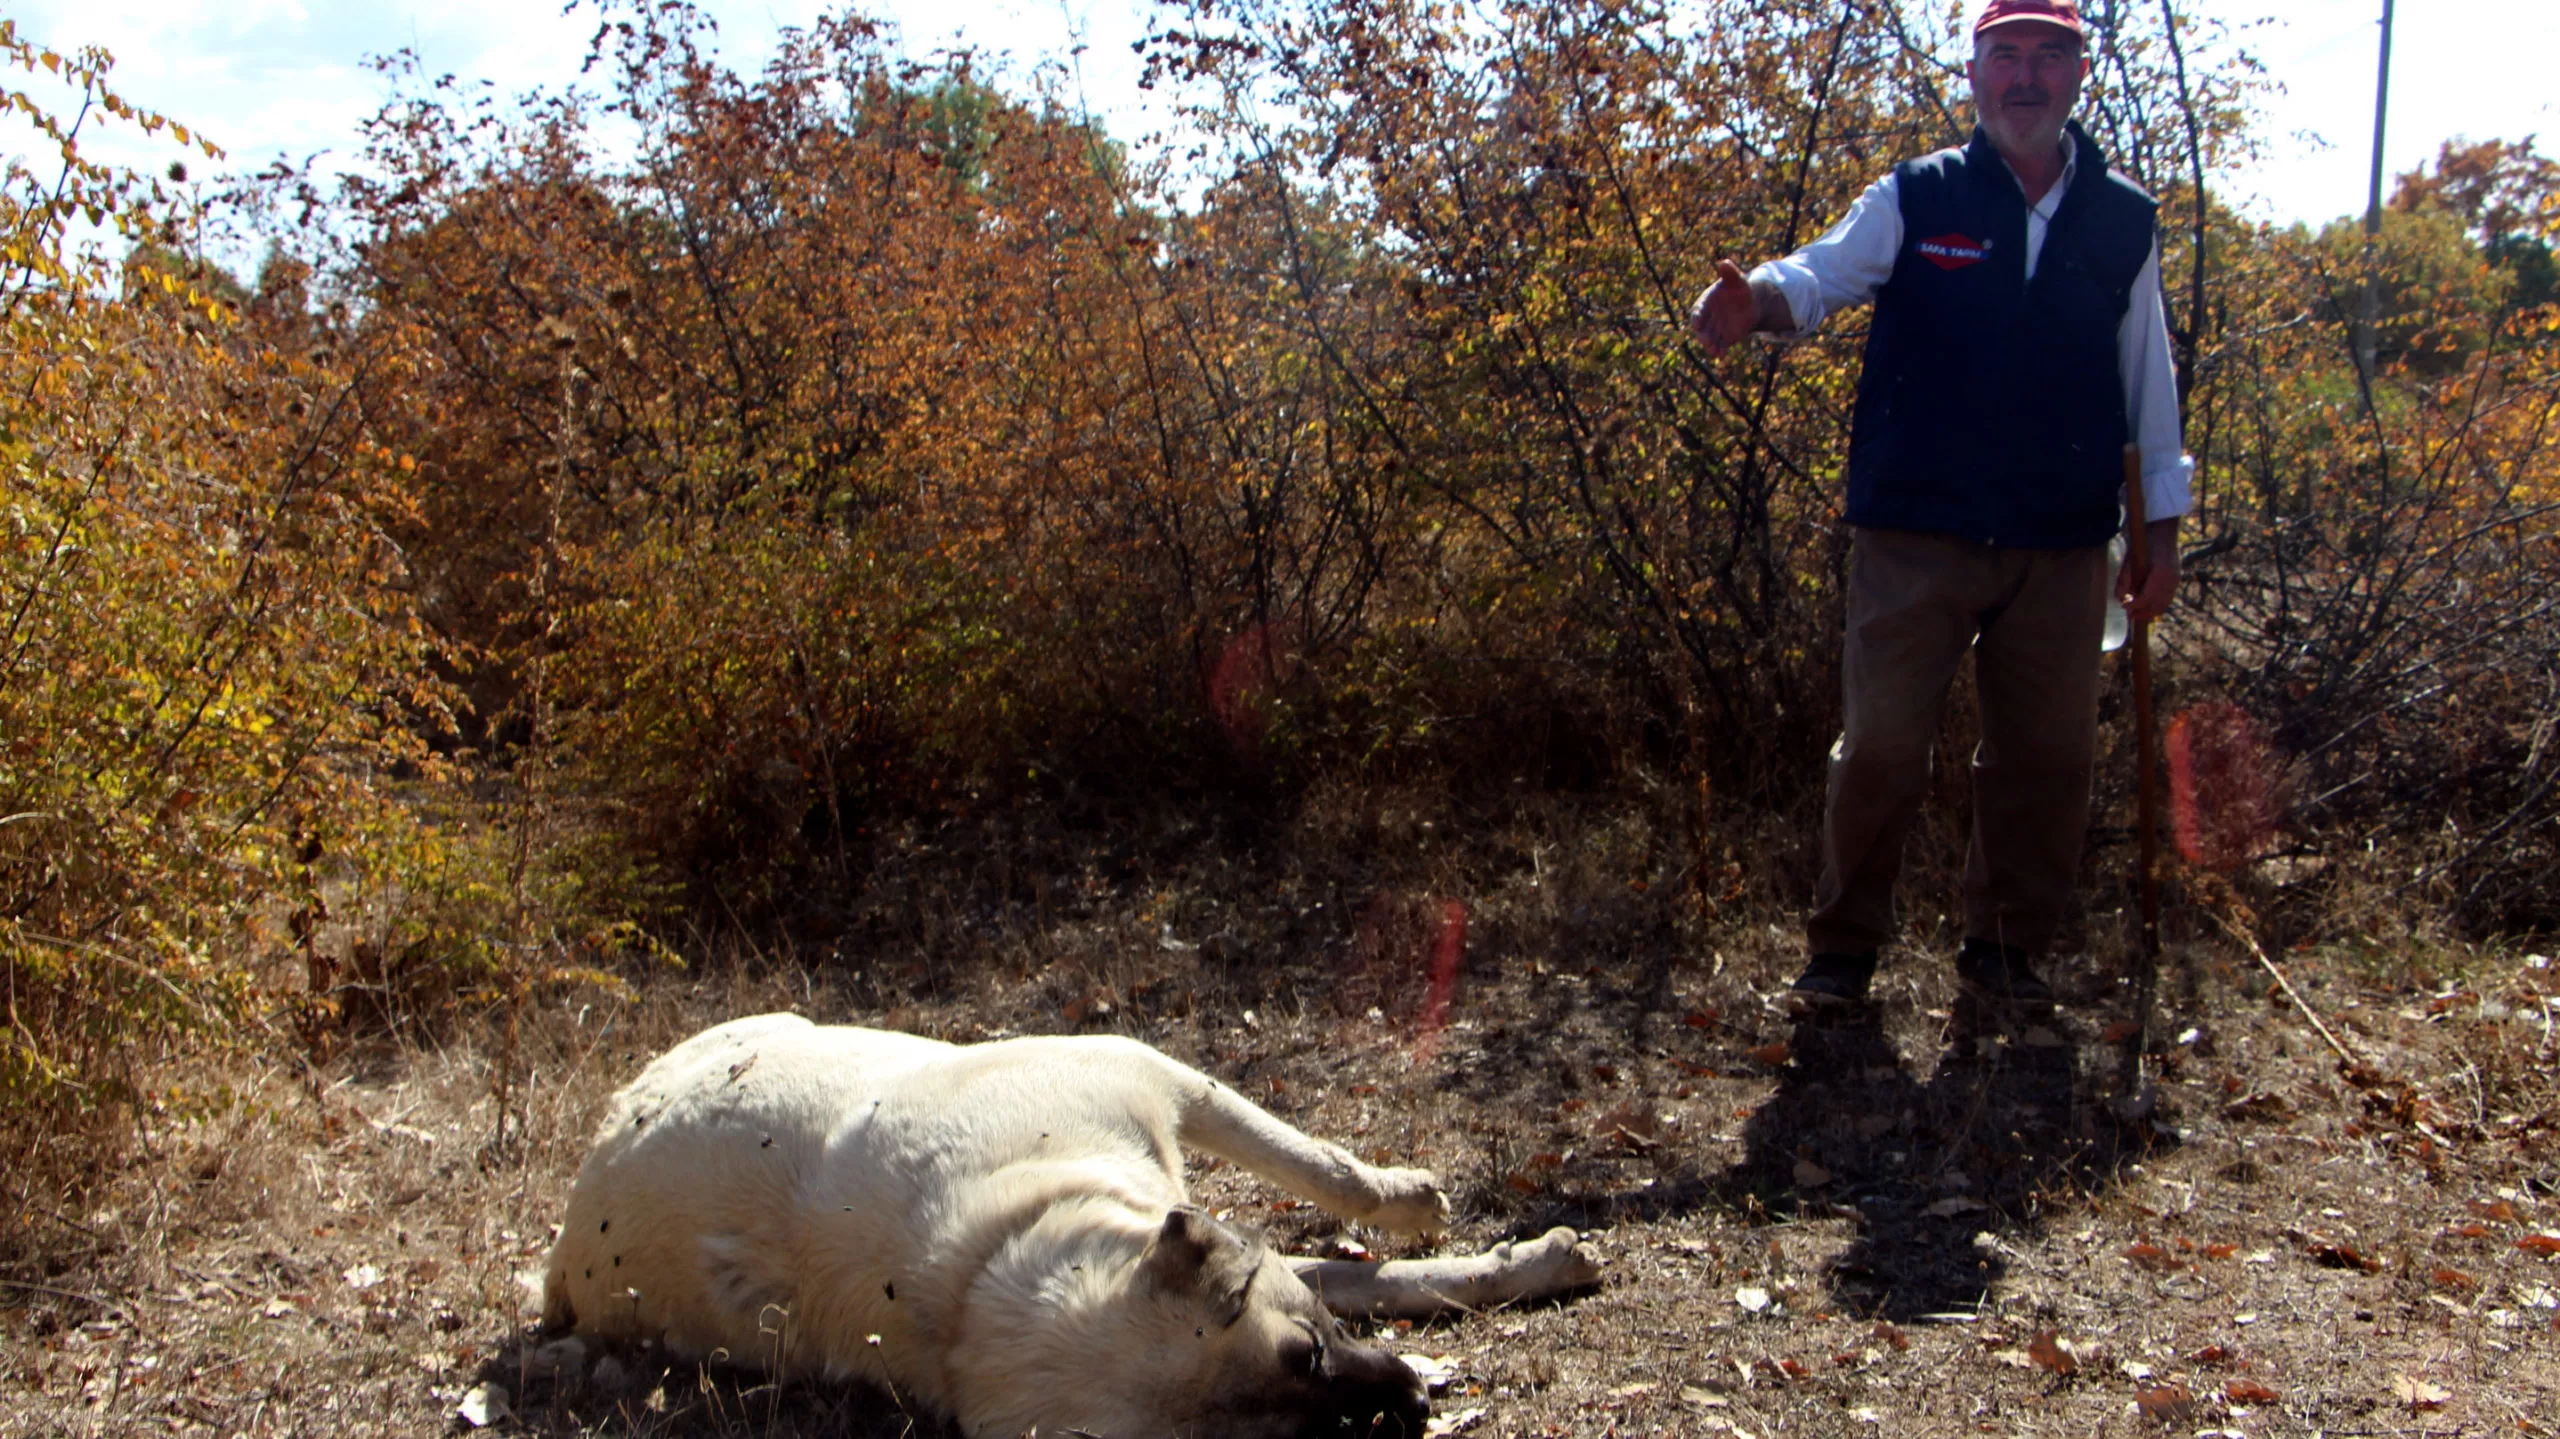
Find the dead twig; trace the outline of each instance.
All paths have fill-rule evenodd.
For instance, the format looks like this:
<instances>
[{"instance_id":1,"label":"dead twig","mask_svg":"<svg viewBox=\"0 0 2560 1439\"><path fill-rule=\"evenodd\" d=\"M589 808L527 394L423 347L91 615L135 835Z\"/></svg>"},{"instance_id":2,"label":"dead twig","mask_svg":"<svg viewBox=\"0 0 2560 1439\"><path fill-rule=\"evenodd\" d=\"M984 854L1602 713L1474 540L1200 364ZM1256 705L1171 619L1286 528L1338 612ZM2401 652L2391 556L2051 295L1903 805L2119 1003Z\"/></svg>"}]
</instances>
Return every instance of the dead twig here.
<instances>
[{"instance_id":1,"label":"dead twig","mask_svg":"<svg viewBox=\"0 0 2560 1439\"><path fill-rule=\"evenodd\" d=\"M2318 1015L2249 931L2248 926L2238 920L2221 905L2213 909L2217 921L2226 932L2241 942L2262 967L2270 974L2283 993L2340 1058L2355 1070L2368 1070L2372 1067L2347 1047L2322 1021Z\"/></svg>"},{"instance_id":2,"label":"dead twig","mask_svg":"<svg viewBox=\"0 0 2560 1439\"><path fill-rule=\"evenodd\" d=\"M51 1286L4 1279L0 1279L0 1288L82 1303L98 1309L113 1308L112 1302L104 1297L86 1292L63 1289Z\"/></svg>"}]
</instances>

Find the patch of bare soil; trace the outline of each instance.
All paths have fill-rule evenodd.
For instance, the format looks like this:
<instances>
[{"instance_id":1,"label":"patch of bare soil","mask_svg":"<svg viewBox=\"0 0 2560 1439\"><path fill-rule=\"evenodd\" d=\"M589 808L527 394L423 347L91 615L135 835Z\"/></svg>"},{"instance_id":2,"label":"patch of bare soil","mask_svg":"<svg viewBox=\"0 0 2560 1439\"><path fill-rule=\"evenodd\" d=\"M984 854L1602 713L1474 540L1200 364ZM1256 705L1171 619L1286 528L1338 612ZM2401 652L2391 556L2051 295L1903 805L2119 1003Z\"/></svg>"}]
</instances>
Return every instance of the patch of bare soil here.
<instances>
[{"instance_id":1,"label":"patch of bare soil","mask_svg":"<svg viewBox=\"0 0 2560 1439\"><path fill-rule=\"evenodd\" d=\"M1642 826L1605 815L1515 817L1441 849L1418 811L1285 835L1288 863L1254 862L1259 838L1174 833L1030 883L1014 863L836 913L812 964L752 958L646 982L629 998L581 989L435 1044L358 1038L313 1072L238 1073L210 1119L164 1119L79 1211L37 1206L0 1248L0 1435L677 1435L930 1434L889 1395L672 1363L647 1351L565 1357L529 1331L537 1271L594 1113L646 1057L705 1023L774 1007L960 1039L1083 1029L1131 1033L1221 1076L1280 1115L1381 1160L1434 1166L1457 1199L1453 1251L1575 1224L1606 1254L1605 1285L1567 1302L1399 1328L1394 1347L1440 1366L1434 1431L1486 1435L2550 1435L2560 1432L2559 964L2521 952L2399 940L2328 944L2285 957L2304 1000L2357 1058L2346 1066L2249 957L2197 942L2166 957L2154 1109L2126 1115L2113 1030L2129 1011L2117 940L2056 966L2068 1003L2052 1022L1960 1031L1942 945L1889 963L1870 1022L1798 1029L1766 1009L1798 955L1772 916L1703 918L1643 887L1666 868ZM1304 1253L1377 1239L1214 1165L1196 1173L1200 1197Z\"/></svg>"}]
</instances>

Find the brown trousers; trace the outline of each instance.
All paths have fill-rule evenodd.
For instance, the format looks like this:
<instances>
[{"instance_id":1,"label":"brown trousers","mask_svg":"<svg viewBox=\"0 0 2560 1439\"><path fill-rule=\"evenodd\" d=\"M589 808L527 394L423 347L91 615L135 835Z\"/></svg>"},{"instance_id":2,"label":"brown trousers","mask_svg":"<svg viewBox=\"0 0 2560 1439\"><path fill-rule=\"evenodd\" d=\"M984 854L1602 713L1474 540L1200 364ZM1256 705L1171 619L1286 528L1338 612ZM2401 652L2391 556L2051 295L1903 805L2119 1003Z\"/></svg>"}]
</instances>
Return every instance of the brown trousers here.
<instances>
[{"instance_id":1,"label":"brown trousers","mask_svg":"<svg viewBox=\"0 0 2560 1439\"><path fill-rule=\"evenodd\" d=\"M1966 934L2041 954L2058 930L2076 878L2090 804L2100 652L2110 566L2104 546L2066 550L2004 549L1938 535L1863 528L1853 538L1843 665L1844 726L1830 760L1822 871L1806 936L1815 953L1877 950L1893 935L1892 895L1906 836L1925 794L1945 695L1966 651L1974 655L1982 728L1971 768L1973 823L1964 883Z\"/></svg>"}]
</instances>

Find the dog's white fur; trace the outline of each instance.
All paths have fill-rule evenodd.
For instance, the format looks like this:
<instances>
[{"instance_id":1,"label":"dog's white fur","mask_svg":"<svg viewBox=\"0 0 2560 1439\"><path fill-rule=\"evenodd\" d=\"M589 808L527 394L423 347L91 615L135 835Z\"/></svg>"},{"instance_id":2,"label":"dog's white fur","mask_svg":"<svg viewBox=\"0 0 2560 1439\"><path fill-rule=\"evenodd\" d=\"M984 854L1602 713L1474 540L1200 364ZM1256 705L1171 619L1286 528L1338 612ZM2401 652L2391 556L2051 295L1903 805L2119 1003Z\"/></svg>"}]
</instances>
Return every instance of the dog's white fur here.
<instances>
[{"instance_id":1,"label":"dog's white fur","mask_svg":"<svg viewBox=\"0 0 2560 1439\"><path fill-rule=\"evenodd\" d=\"M768 1014L715 1027L668 1051L615 1097L579 1176L543 1283L546 1321L599 1336L664 1341L676 1352L791 1372L865 1378L984 1437L1079 1430L1106 1439L1294 1433L1309 1424L1382 1412L1418 1422L1422 1390L1400 1361L1341 1334L1300 1273L1344 1312L1411 1314L1537 1297L1594 1281L1593 1260L1569 1229L1477 1258L1362 1265L1285 1260L1186 1205L1182 1145L1227 1158L1340 1215L1403 1234L1438 1231L1449 1206L1430 1173L1372 1166L1271 1116L1216 1081L1135 1041L1105 1037L1026 1038L969 1046Z\"/></svg>"}]
</instances>

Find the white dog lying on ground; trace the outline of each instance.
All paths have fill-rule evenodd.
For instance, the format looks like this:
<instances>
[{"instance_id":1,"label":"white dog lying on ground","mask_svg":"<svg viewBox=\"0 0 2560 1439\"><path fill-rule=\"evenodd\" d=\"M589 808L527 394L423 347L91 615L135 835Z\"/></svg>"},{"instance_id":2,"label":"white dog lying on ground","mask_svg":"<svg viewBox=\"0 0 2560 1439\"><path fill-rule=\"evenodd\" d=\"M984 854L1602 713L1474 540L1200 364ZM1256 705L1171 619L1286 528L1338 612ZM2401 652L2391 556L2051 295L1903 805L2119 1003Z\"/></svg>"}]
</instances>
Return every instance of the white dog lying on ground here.
<instances>
[{"instance_id":1,"label":"white dog lying on ground","mask_svg":"<svg viewBox=\"0 0 2560 1439\"><path fill-rule=\"evenodd\" d=\"M1390 1352L1345 1335L1329 1312L1406 1317L1542 1297L1596 1282L1597 1266L1569 1229L1471 1258L1364 1263L1286 1259L1186 1203L1181 1145L1224 1157L1341 1216L1407 1235L1441 1229L1448 1203L1428 1172L1373 1167L1274 1118L1219 1083L1135 1041L1106 1037L1022 1038L967 1047L775 1014L721 1024L668 1051L616 1096L578 1178L544 1280L545 1324L793 1374L862 1378L987 1439L1079 1433L1102 1439L1204 1439L1420 1429L1427 1405L1418 1377Z\"/></svg>"}]
</instances>

